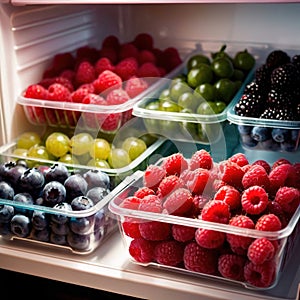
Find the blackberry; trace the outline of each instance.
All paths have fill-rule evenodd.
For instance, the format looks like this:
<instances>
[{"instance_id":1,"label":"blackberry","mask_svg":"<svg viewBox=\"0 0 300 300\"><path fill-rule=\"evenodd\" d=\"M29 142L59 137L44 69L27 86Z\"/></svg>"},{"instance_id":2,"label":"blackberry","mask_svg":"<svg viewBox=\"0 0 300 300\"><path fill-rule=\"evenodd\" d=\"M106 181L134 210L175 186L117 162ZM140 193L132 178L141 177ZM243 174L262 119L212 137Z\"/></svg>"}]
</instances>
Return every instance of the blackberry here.
<instances>
[{"instance_id":1,"label":"blackberry","mask_svg":"<svg viewBox=\"0 0 300 300\"><path fill-rule=\"evenodd\" d=\"M264 100L268 92L268 90L266 90L264 85L260 82L258 82L254 80L247 85L246 86L244 92L246 94L252 94L256 96L256 98L261 98L259 99Z\"/></svg>"},{"instance_id":2,"label":"blackberry","mask_svg":"<svg viewBox=\"0 0 300 300\"><path fill-rule=\"evenodd\" d=\"M292 63L299 67L300 67L300 54L297 54L293 56L291 60Z\"/></svg>"},{"instance_id":3,"label":"blackberry","mask_svg":"<svg viewBox=\"0 0 300 300\"><path fill-rule=\"evenodd\" d=\"M284 107L289 107L292 105L293 101L293 95L289 92L287 92L283 91L283 92L275 90L276 89L271 89L268 94L267 101L268 106L273 106L277 108Z\"/></svg>"},{"instance_id":4,"label":"blackberry","mask_svg":"<svg viewBox=\"0 0 300 300\"><path fill-rule=\"evenodd\" d=\"M274 69L271 75L271 88L283 91L285 91L292 88L296 86L298 75L298 73L296 67L291 63L289 63Z\"/></svg>"},{"instance_id":5,"label":"blackberry","mask_svg":"<svg viewBox=\"0 0 300 300\"><path fill-rule=\"evenodd\" d=\"M294 117L292 113L289 108L283 108L267 107L260 116L261 119L270 119L279 120L294 121Z\"/></svg>"},{"instance_id":6,"label":"blackberry","mask_svg":"<svg viewBox=\"0 0 300 300\"><path fill-rule=\"evenodd\" d=\"M291 60L290 56L284 51L280 50L274 50L267 56L266 63L270 68L274 69L280 66L290 62Z\"/></svg>"},{"instance_id":7,"label":"blackberry","mask_svg":"<svg viewBox=\"0 0 300 300\"><path fill-rule=\"evenodd\" d=\"M252 94L243 94L239 101L238 102L235 106L235 113L240 116L251 117L257 117L260 115L263 108L263 103L262 105L261 100L254 95Z\"/></svg>"},{"instance_id":8,"label":"blackberry","mask_svg":"<svg viewBox=\"0 0 300 300\"><path fill-rule=\"evenodd\" d=\"M270 85L271 81L270 82L270 77L273 69L272 69L266 64L262 64L262 65L258 67L255 71L255 76L256 82L262 86L266 89L268 89Z\"/></svg>"}]
</instances>

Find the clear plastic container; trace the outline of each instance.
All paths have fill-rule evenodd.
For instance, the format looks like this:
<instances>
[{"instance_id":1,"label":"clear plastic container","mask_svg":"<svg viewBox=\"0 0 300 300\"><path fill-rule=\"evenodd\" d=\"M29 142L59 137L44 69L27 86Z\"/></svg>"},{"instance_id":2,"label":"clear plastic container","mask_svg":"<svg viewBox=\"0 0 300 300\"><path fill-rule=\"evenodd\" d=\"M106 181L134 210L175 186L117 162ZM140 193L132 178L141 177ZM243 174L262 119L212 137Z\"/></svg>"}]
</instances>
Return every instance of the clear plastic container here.
<instances>
[{"instance_id":1,"label":"clear plastic container","mask_svg":"<svg viewBox=\"0 0 300 300\"><path fill-rule=\"evenodd\" d=\"M121 232L124 243L124 248L130 261L136 264L148 267L155 267L161 270L167 270L210 279L214 281L243 286L248 289L258 290L266 290L275 287L286 264L296 253L297 236L299 233L299 227L300 207L298 207L286 226L282 229L277 231L264 231L253 229L248 229L230 225L206 221L199 219L173 215L164 212L160 213L131 209L119 206L127 197L131 197L138 189L144 186L143 182L144 172L138 171L122 182L123 190L110 201L109 206L109 210L114 213L119 223L119 228ZM211 273L200 270L198 271L192 271L186 268L183 262L175 266L157 262L154 256L150 256L145 243L141 251L145 256L141 256L150 260L141 262L134 259L134 247L130 247L141 238L132 234L134 226L141 228L140 224L147 226L147 224L152 225L162 236L162 232L170 230L171 234L167 238L163 239L160 237L149 243L158 243L168 241L175 241L174 234L172 230L174 226L188 229L192 235L188 240L179 241L179 244L183 247L194 242L193 236L197 229L204 229L213 231L217 233L234 236L240 239L250 239L253 241L260 238L266 238L277 247L272 262L275 267L271 283L267 286L260 286L249 283L246 279L230 279L222 275L218 272ZM229 252L225 242L220 250L212 249L206 249L205 251L220 259L221 255ZM245 253L239 255L242 257L247 260ZM207 260L211 259L210 254L207 254ZM260 269L256 275L261 277ZM156 164L162 164L162 160ZM147 258L147 255L152 258ZM197 260L194 264L197 265ZM178 237L176 241L178 243Z\"/></svg>"},{"instance_id":2,"label":"clear plastic container","mask_svg":"<svg viewBox=\"0 0 300 300\"><path fill-rule=\"evenodd\" d=\"M192 142L207 144L211 144L219 140L223 134L223 126L227 119L228 104L221 113L207 114L203 114L184 112L178 112L154 110L146 109L149 104L157 101L162 91L170 86L172 79L178 76L187 74L187 63L190 58L197 54L204 54L210 58L212 53L218 52L223 45L227 45L225 52L233 57L238 51L242 51L246 49L254 56L257 62L261 60L268 46L264 44L259 44L218 41L211 42L209 41L204 41L197 44L197 49L187 56L184 61L171 78L161 78L159 87L155 91L151 91L146 97L134 104L133 109L133 115L143 118L145 125L149 132L160 134L172 140ZM253 75L254 67L247 75L238 91L243 90L245 86L250 80ZM189 89L193 92L192 88Z\"/></svg>"}]
</instances>

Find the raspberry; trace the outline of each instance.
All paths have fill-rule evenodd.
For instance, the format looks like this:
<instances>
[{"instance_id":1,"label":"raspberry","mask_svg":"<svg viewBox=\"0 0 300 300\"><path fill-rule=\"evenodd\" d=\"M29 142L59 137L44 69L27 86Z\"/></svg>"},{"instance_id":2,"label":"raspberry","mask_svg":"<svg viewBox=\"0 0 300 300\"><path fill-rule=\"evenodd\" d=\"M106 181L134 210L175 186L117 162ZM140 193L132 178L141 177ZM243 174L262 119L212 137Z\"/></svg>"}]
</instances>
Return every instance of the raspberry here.
<instances>
[{"instance_id":1,"label":"raspberry","mask_svg":"<svg viewBox=\"0 0 300 300\"><path fill-rule=\"evenodd\" d=\"M130 99L127 93L123 88L118 88L120 89L114 89L110 91L107 95L106 99L107 105L117 105L122 104L126 102Z\"/></svg>"},{"instance_id":2,"label":"raspberry","mask_svg":"<svg viewBox=\"0 0 300 300\"><path fill-rule=\"evenodd\" d=\"M146 196L149 195L153 195L156 193L151 189L150 188L143 186L145 187L140 187L135 193L134 191L134 196L139 198L142 199Z\"/></svg>"},{"instance_id":3,"label":"raspberry","mask_svg":"<svg viewBox=\"0 0 300 300\"><path fill-rule=\"evenodd\" d=\"M127 43L120 45L118 55L119 61L123 60L123 59L131 57L136 58L138 57L139 50L135 47L133 43Z\"/></svg>"},{"instance_id":4,"label":"raspberry","mask_svg":"<svg viewBox=\"0 0 300 300\"><path fill-rule=\"evenodd\" d=\"M141 199L135 196L130 196L132 197L128 197L124 199L120 205L120 207L127 209L138 210L140 203L142 202Z\"/></svg>"},{"instance_id":5,"label":"raspberry","mask_svg":"<svg viewBox=\"0 0 300 300\"><path fill-rule=\"evenodd\" d=\"M150 62L154 64L155 66L156 64L156 58L154 54L151 51L147 50L141 50L138 55L138 61L139 65L142 65L143 63Z\"/></svg>"},{"instance_id":6,"label":"raspberry","mask_svg":"<svg viewBox=\"0 0 300 300\"><path fill-rule=\"evenodd\" d=\"M184 170L188 168L188 162L184 156L183 155L183 154L178 152L178 153L171 154L171 155L165 158L161 166L165 170L167 175L175 175L179 176Z\"/></svg>"},{"instance_id":7,"label":"raspberry","mask_svg":"<svg viewBox=\"0 0 300 300\"><path fill-rule=\"evenodd\" d=\"M220 200L213 200L206 203L203 208L200 216L202 220L212 222L220 223L224 224L228 224L230 216L230 212L228 204Z\"/></svg>"},{"instance_id":8,"label":"raspberry","mask_svg":"<svg viewBox=\"0 0 300 300\"><path fill-rule=\"evenodd\" d=\"M150 50L153 48L154 41L152 36L148 33L140 33L134 38L133 43L139 50L141 50L145 49Z\"/></svg>"},{"instance_id":9,"label":"raspberry","mask_svg":"<svg viewBox=\"0 0 300 300\"><path fill-rule=\"evenodd\" d=\"M239 281L243 281L244 279L244 268L246 260L243 256L238 255L234 254L223 254L219 257L218 262L218 270L223 277L226 278Z\"/></svg>"},{"instance_id":10,"label":"raspberry","mask_svg":"<svg viewBox=\"0 0 300 300\"><path fill-rule=\"evenodd\" d=\"M95 68L96 77L97 76L103 72L103 71L108 70L114 72L115 67L114 66L111 62L109 58L105 57L101 57L95 64L94 68Z\"/></svg>"},{"instance_id":11,"label":"raspberry","mask_svg":"<svg viewBox=\"0 0 300 300\"><path fill-rule=\"evenodd\" d=\"M64 78L68 80L69 80L70 84L72 84L73 85L75 80L75 73L76 75L75 71L67 69L65 70L64 70L59 74L59 78ZM75 89L73 87L72 85L72 89L68 88L70 89L70 91Z\"/></svg>"},{"instance_id":12,"label":"raspberry","mask_svg":"<svg viewBox=\"0 0 300 300\"><path fill-rule=\"evenodd\" d=\"M142 200L142 201L139 206L139 210L144 211L150 212L161 213L162 211L162 203L159 197L155 195L146 195Z\"/></svg>"},{"instance_id":13,"label":"raspberry","mask_svg":"<svg viewBox=\"0 0 300 300\"><path fill-rule=\"evenodd\" d=\"M189 167L192 171L193 170L197 168L203 168L209 170L212 168L213 164L213 160L211 156L206 150L202 149L197 151L191 156L189 163Z\"/></svg>"},{"instance_id":14,"label":"raspberry","mask_svg":"<svg viewBox=\"0 0 300 300\"><path fill-rule=\"evenodd\" d=\"M182 244L176 241L172 240L170 241L164 241L160 242L155 246L154 253L154 259L159 263L163 265L173 266L177 266L183 261L183 257L184 249Z\"/></svg>"},{"instance_id":15,"label":"raspberry","mask_svg":"<svg viewBox=\"0 0 300 300\"><path fill-rule=\"evenodd\" d=\"M191 211L191 217L195 217L197 218L200 214L204 206L209 200L206 196L200 195L196 194L198 195L194 195L193 199L193 203Z\"/></svg>"},{"instance_id":16,"label":"raspberry","mask_svg":"<svg viewBox=\"0 0 300 300\"><path fill-rule=\"evenodd\" d=\"M241 201L242 207L245 211L246 213L254 215L258 215L262 213L266 208L269 200L268 195L264 188L263 188L259 186L252 186L242 192Z\"/></svg>"},{"instance_id":17,"label":"raspberry","mask_svg":"<svg viewBox=\"0 0 300 300\"><path fill-rule=\"evenodd\" d=\"M268 174L263 166L259 165L253 165L248 169L250 170L246 171L242 179L242 184L245 190L251 186L260 186L266 190L267 191L269 190L270 186L270 182Z\"/></svg>"},{"instance_id":18,"label":"raspberry","mask_svg":"<svg viewBox=\"0 0 300 300\"><path fill-rule=\"evenodd\" d=\"M111 132L113 132L120 128L121 123L121 119L122 117L121 113L110 113L112 114L104 115L99 114L98 123L100 126L102 131Z\"/></svg>"},{"instance_id":19,"label":"raspberry","mask_svg":"<svg viewBox=\"0 0 300 300\"><path fill-rule=\"evenodd\" d=\"M233 155L227 160L235 163L236 163L241 167L242 167L249 164L249 162L245 155L246 154L241 153L237 153Z\"/></svg>"},{"instance_id":20,"label":"raspberry","mask_svg":"<svg viewBox=\"0 0 300 300\"><path fill-rule=\"evenodd\" d=\"M218 248L222 246L225 240L226 234L223 232L208 229L198 228L195 233L195 239L198 245L199 245L204 248L210 249L214 249Z\"/></svg>"},{"instance_id":21,"label":"raspberry","mask_svg":"<svg viewBox=\"0 0 300 300\"><path fill-rule=\"evenodd\" d=\"M125 217L125 219L122 223L122 226L124 234L132 238L141 238L141 235L139 229L139 220L138 222L136 218L133 218Z\"/></svg>"},{"instance_id":22,"label":"raspberry","mask_svg":"<svg viewBox=\"0 0 300 300\"><path fill-rule=\"evenodd\" d=\"M98 78L93 81L93 84L95 89L95 93L98 94L103 93L103 95L107 95L111 89L117 89L122 87L122 79L118 75L111 71L107 70L106 70L99 74Z\"/></svg>"},{"instance_id":23,"label":"raspberry","mask_svg":"<svg viewBox=\"0 0 300 300\"><path fill-rule=\"evenodd\" d=\"M156 190L159 185L162 179L166 176L166 172L161 166L153 165L149 165L146 169L144 173L143 180L143 185L147 187Z\"/></svg>"},{"instance_id":24,"label":"raspberry","mask_svg":"<svg viewBox=\"0 0 300 300\"><path fill-rule=\"evenodd\" d=\"M242 189L242 179L244 175L244 171L242 169L237 163L228 161L224 161L226 162L221 162L219 165L219 169L221 173L220 179L229 185L233 186L238 189Z\"/></svg>"},{"instance_id":25,"label":"raspberry","mask_svg":"<svg viewBox=\"0 0 300 300\"><path fill-rule=\"evenodd\" d=\"M176 189L179 188L184 187L184 183L182 181L178 176L174 175L169 175L171 176L165 176L167 177L163 178L158 187L157 194L162 198L166 196Z\"/></svg>"},{"instance_id":26,"label":"raspberry","mask_svg":"<svg viewBox=\"0 0 300 300\"><path fill-rule=\"evenodd\" d=\"M70 52L66 52L64 53L60 53L55 55L53 58L52 64L52 68L57 72L64 71L62 70L69 69L73 69L75 61L73 56Z\"/></svg>"},{"instance_id":27,"label":"raspberry","mask_svg":"<svg viewBox=\"0 0 300 300\"><path fill-rule=\"evenodd\" d=\"M116 49L118 49L120 47L120 43L118 37L117 37L113 35L110 35L106 37L105 38L102 42L101 46L104 47L110 47Z\"/></svg>"},{"instance_id":28,"label":"raspberry","mask_svg":"<svg viewBox=\"0 0 300 300\"><path fill-rule=\"evenodd\" d=\"M82 99L82 103L87 104L104 105L106 105L106 100L102 97L93 93L89 93ZM94 113L90 113L93 115L94 115Z\"/></svg>"},{"instance_id":29,"label":"raspberry","mask_svg":"<svg viewBox=\"0 0 300 300\"><path fill-rule=\"evenodd\" d=\"M263 231L276 231L280 230L282 226L281 223L280 219L275 215L273 214L264 214L258 219L255 225L255 229Z\"/></svg>"},{"instance_id":30,"label":"raspberry","mask_svg":"<svg viewBox=\"0 0 300 300\"><path fill-rule=\"evenodd\" d=\"M146 81L141 78L139 78L135 76L133 76L126 81L125 86L125 90L131 99L135 97L147 89L149 85L148 84Z\"/></svg>"},{"instance_id":31,"label":"raspberry","mask_svg":"<svg viewBox=\"0 0 300 300\"><path fill-rule=\"evenodd\" d=\"M75 75L75 79L77 86L79 86L86 83L90 83L94 81L96 78L96 74L95 70L93 66L90 62L86 61L84 61L80 63L78 67Z\"/></svg>"},{"instance_id":32,"label":"raspberry","mask_svg":"<svg viewBox=\"0 0 300 300\"><path fill-rule=\"evenodd\" d=\"M183 259L185 268L188 270L201 273L208 274L215 274L217 270L217 257L216 253L212 250L210 249L206 249L200 246L195 242L189 242L191 243L187 244L184 250L184 254Z\"/></svg>"},{"instance_id":33,"label":"raspberry","mask_svg":"<svg viewBox=\"0 0 300 300\"><path fill-rule=\"evenodd\" d=\"M111 62L112 64L116 64L118 60L118 49L116 49L112 47L104 46L106 47L102 47L99 52L99 56L102 57L108 58Z\"/></svg>"},{"instance_id":34,"label":"raspberry","mask_svg":"<svg viewBox=\"0 0 300 300\"><path fill-rule=\"evenodd\" d=\"M273 246L272 242L267 239L268 238L262 237L264 238L258 238L253 241L250 245L247 252L247 256L250 261L255 265L259 265L274 258L275 252L274 246Z\"/></svg>"},{"instance_id":35,"label":"raspberry","mask_svg":"<svg viewBox=\"0 0 300 300\"><path fill-rule=\"evenodd\" d=\"M137 238L133 240L132 240L129 246L129 253L137 262L144 263L148 263L152 261L154 257L154 255L155 243L149 241L142 238Z\"/></svg>"},{"instance_id":36,"label":"raspberry","mask_svg":"<svg viewBox=\"0 0 300 300\"><path fill-rule=\"evenodd\" d=\"M241 205L241 197L240 193L237 189L233 187L228 185L221 186L214 196L214 200L221 200L228 204L230 206L230 210L233 210L239 208Z\"/></svg>"},{"instance_id":37,"label":"raspberry","mask_svg":"<svg viewBox=\"0 0 300 300\"><path fill-rule=\"evenodd\" d=\"M147 240L156 241L160 241L168 239L171 235L171 224L167 223L163 223L161 222L144 220L144 222L139 223L139 230L141 234L142 237Z\"/></svg>"},{"instance_id":38,"label":"raspberry","mask_svg":"<svg viewBox=\"0 0 300 300\"><path fill-rule=\"evenodd\" d=\"M89 88L85 85L83 85L83 86L79 88L71 94L72 102L78 103L82 103L84 98L89 94L93 93L94 91L93 85L92 88Z\"/></svg>"},{"instance_id":39,"label":"raspberry","mask_svg":"<svg viewBox=\"0 0 300 300\"><path fill-rule=\"evenodd\" d=\"M167 197L163 204L164 209L170 214L175 215L183 215L189 211L191 209L193 201L193 197L189 190L188 190L184 188L178 188L178 189L174 191L168 196Z\"/></svg>"},{"instance_id":40,"label":"raspberry","mask_svg":"<svg viewBox=\"0 0 300 300\"><path fill-rule=\"evenodd\" d=\"M245 265L244 270L244 277L247 282L254 286L259 287L269 287L272 283L274 281L276 268L275 267L275 263L273 262L265 262L264 264L260 265L256 265L251 262L247 262Z\"/></svg>"},{"instance_id":41,"label":"raspberry","mask_svg":"<svg viewBox=\"0 0 300 300\"><path fill-rule=\"evenodd\" d=\"M24 97L27 98L39 99L46 100L48 97L48 93L47 89L46 89L41 85L37 84L33 84L33 85L28 86L24 93Z\"/></svg>"},{"instance_id":42,"label":"raspberry","mask_svg":"<svg viewBox=\"0 0 300 300\"><path fill-rule=\"evenodd\" d=\"M209 189L210 186L208 184L210 175L208 169L198 168L192 171L189 171L190 175L189 174L189 179L187 180L186 185L188 188L192 193L201 195L204 191L205 189Z\"/></svg>"},{"instance_id":43,"label":"raspberry","mask_svg":"<svg viewBox=\"0 0 300 300\"><path fill-rule=\"evenodd\" d=\"M268 175L271 169L271 165L270 167L269 163L264 160L257 160L251 164L254 165L259 165L263 166L267 173Z\"/></svg>"},{"instance_id":44,"label":"raspberry","mask_svg":"<svg viewBox=\"0 0 300 300\"><path fill-rule=\"evenodd\" d=\"M227 233L226 236L228 242L230 246L233 251L234 252L238 254L246 254L247 249L253 240L253 238L246 236L236 235L238 234ZM254 229L255 225L252 219L247 216L243 215L237 215L233 217L229 220L229 225L234 226L240 227L241 228Z\"/></svg>"},{"instance_id":45,"label":"raspberry","mask_svg":"<svg viewBox=\"0 0 300 300\"><path fill-rule=\"evenodd\" d=\"M300 193L298 189L291 187L284 186L284 187L279 188L275 196L274 201L280 204L281 207L283 211L289 214L293 214L296 210L298 207L300 203Z\"/></svg>"},{"instance_id":46,"label":"raspberry","mask_svg":"<svg viewBox=\"0 0 300 300\"><path fill-rule=\"evenodd\" d=\"M70 80L64 77L59 76L57 77L49 78L45 78L40 81L39 84L43 86L43 87L48 89L52 84L57 83L61 84L62 85L67 88L71 93L72 91L73 93L74 89L73 85Z\"/></svg>"},{"instance_id":47,"label":"raspberry","mask_svg":"<svg viewBox=\"0 0 300 300\"><path fill-rule=\"evenodd\" d=\"M297 173L293 165L289 164L282 164L271 170L269 175L270 183L270 191L271 195L275 195L277 191L280 187L286 186L295 187L299 178L297 177Z\"/></svg>"},{"instance_id":48,"label":"raspberry","mask_svg":"<svg viewBox=\"0 0 300 300\"><path fill-rule=\"evenodd\" d=\"M141 78L150 77L160 77L160 72L157 66L154 64L150 62L145 62L147 63L143 63L138 69L137 72L137 76Z\"/></svg>"},{"instance_id":49,"label":"raspberry","mask_svg":"<svg viewBox=\"0 0 300 300\"><path fill-rule=\"evenodd\" d=\"M175 240L181 242L187 242L193 240L195 236L195 228L178 224L173 224L172 227L172 235L174 239Z\"/></svg>"},{"instance_id":50,"label":"raspberry","mask_svg":"<svg viewBox=\"0 0 300 300\"><path fill-rule=\"evenodd\" d=\"M273 164L271 169L274 169L280 165L285 164L290 164L291 166L291 162L288 160L284 158L279 158L281 159L276 160Z\"/></svg>"},{"instance_id":51,"label":"raspberry","mask_svg":"<svg viewBox=\"0 0 300 300\"><path fill-rule=\"evenodd\" d=\"M162 61L163 61L162 66L163 67L165 68L167 72L169 72L178 66L182 63L179 53L177 49L173 47L168 47L163 51L162 56L163 56Z\"/></svg>"},{"instance_id":52,"label":"raspberry","mask_svg":"<svg viewBox=\"0 0 300 300\"><path fill-rule=\"evenodd\" d=\"M138 67L138 63L136 58L132 57L128 57L119 62L115 67L115 73L121 77L123 81L126 81L133 76L135 76L137 73Z\"/></svg>"},{"instance_id":53,"label":"raspberry","mask_svg":"<svg viewBox=\"0 0 300 300\"><path fill-rule=\"evenodd\" d=\"M60 101L71 102L71 94L69 90L64 86L63 85L58 83L53 83L55 84L50 85L48 89L48 99L51 100L56 101Z\"/></svg>"},{"instance_id":54,"label":"raspberry","mask_svg":"<svg viewBox=\"0 0 300 300\"><path fill-rule=\"evenodd\" d=\"M79 47L76 52L76 61L78 62L87 61L93 64L94 64L97 59L99 58L99 54L97 49L93 47L87 45L85 46Z\"/></svg>"}]
</instances>

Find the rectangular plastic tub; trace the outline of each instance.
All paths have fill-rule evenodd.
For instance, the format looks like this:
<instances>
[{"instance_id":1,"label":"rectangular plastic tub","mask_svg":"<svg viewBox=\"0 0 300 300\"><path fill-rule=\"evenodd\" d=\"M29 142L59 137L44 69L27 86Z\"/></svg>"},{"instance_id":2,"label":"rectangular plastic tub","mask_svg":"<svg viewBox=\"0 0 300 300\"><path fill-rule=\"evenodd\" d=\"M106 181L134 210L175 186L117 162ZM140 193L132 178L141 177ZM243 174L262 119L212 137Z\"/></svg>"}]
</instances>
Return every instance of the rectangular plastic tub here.
<instances>
[{"instance_id":1,"label":"rectangular plastic tub","mask_svg":"<svg viewBox=\"0 0 300 300\"><path fill-rule=\"evenodd\" d=\"M97 104L91 103L87 104L74 102L69 100L59 101L40 99L25 97L26 88L17 96L17 103L23 107L26 117L31 124L40 126L44 125L61 128L71 128L92 129L107 134L112 134L117 132L119 128L132 118L132 109L134 104L144 97L151 91L156 89L160 76L156 75L145 75L145 77L141 77L147 84L148 88L137 94L137 92L132 92L134 96L128 93L129 99L124 102L120 100L119 104ZM187 54L193 51L195 45L191 42L183 44L182 48L175 48L182 61ZM82 50L83 55L85 51L91 51L95 56L95 48L86 46L74 50L71 54L75 57ZM115 88L113 86L100 93L96 92L92 92L94 96L99 95L105 99L109 93ZM51 81L60 83L61 77L50 78L42 79L38 82L47 82L41 85L48 87L49 83L46 81ZM164 77L168 78L174 74L176 67L175 65L171 70L165 71ZM122 78L122 82L119 88L125 90L128 80ZM138 59L143 54L139 54L140 56L136 55L136 59L141 67L142 63ZM156 49L162 52L168 47L172 47L171 43L164 49ZM100 57L106 57L105 54L96 54ZM79 89L75 84L73 90L76 91ZM114 69L119 64L116 62L113 65ZM93 66L96 68L96 62L92 62ZM146 70L143 74L151 74ZM117 101L124 96L118 96ZM53 62L56 56L65 55L63 53L55 56ZM101 53L102 48L96 50ZM136 77L140 77L136 71ZM109 53L107 57L113 54ZM111 70L115 73L115 69ZM125 42L120 45L125 45ZM35 85L35 82L30 83ZM122 61L121 58L118 62ZM132 71L131 68L128 72Z\"/></svg>"},{"instance_id":2,"label":"rectangular plastic tub","mask_svg":"<svg viewBox=\"0 0 300 300\"><path fill-rule=\"evenodd\" d=\"M239 228L241 227L231 225L205 221L194 217L187 217L172 215L165 212L154 212L139 210L133 206L120 205L124 200L133 196L137 190L144 186L143 180L145 172L137 171L122 182L123 190L110 201L109 206L109 210L116 215L119 223L119 227L124 243L124 248L130 261L136 264L146 267L155 267L162 270L167 270L205 278L220 282L242 286L248 289L258 290L265 290L270 289L276 286L284 269L286 264L297 251L296 246L298 240L299 228L300 207L298 207L286 226L283 229L275 231L264 231L253 229ZM256 267L252 265L247 257L247 251L232 251L226 241L228 235L233 236L239 240L246 240L253 241L257 239L266 238L274 245L275 252L271 261L267 261L263 265ZM188 268L183 258L186 252L177 255L176 252L172 246L160 249L161 253L165 253L167 258L157 261L157 250L156 246L165 243L175 243L178 251L178 246L185 251L187 246L193 248L198 242L195 241L196 231L205 230L216 233L216 240L218 240L217 236L226 235L226 239L222 246L214 248L201 248L204 256L196 258L190 257ZM243 266L250 265L253 269L253 278L263 276L269 277L269 282L267 283L262 280L266 285L252 283L244 278L234 279L219 272L218 265L222 256L229 253L242 260ZM160 160L156 165L160 165L164 160ZM271 275L267 273L272 270L275 272ZM152 237L150 237L152 229ZM271 268L275 266L275 270ZM198 269L195 267L199 265Z\"/></svg>"},{"instance_id":3,"label":"rectangular plastic tub","mask_svg":"<svg viewBox=\"0 0 300 300\"><path fill-rule=\"evenodd\" d=\"M197 44L197 49L187 56L185 60L177 70L173 77L169 78L161 78L159 87L155 91L151 91L146 97L134 104L133 109L133 115L143 118L145 125L149 132L160 134L172 140L192 142L206 144L210 144L215 142L222 138L223 132L223 126L227 120L227 112L229 107L228 103L223 111L219 113L215 113L201 114L193 112L164 110L148 109L152 104L157 102L161 94L165 90L169 90L173 79L181 76L186 77L188 70L188 62L190 58L201 53L211 59L213 53L218 52L224 44L226 47L225 52L232 57L238 52L246 49L255 57L256 63L260 61L264 54L268 46L264 44L259 44L218 41L204 41ZM238 91L242 90L251 78L254 71L254 66L244 78ZM190 87L190 92L194 93L195 88Z\"/></svg>"}]
</instances>

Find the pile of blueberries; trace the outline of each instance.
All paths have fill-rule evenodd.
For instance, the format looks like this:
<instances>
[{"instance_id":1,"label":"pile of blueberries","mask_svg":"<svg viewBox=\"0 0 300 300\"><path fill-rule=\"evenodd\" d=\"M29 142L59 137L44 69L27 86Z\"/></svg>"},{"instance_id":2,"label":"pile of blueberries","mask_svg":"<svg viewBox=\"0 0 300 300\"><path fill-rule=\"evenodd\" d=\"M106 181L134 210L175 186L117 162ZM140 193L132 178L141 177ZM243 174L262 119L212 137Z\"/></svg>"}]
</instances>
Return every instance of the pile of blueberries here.
<instances>
[{"instance_id":1,"label":"pile of blueberries","mask_svg":"<svg viewBox=\"0 0 300 300\"><path fill-rule=\"evenodd\" d=\"M105 236L116 228L116 220L110 214L106 205L102 205L101 201L112 189L112 181L108 174L98 169L82 170L69 170L64 164L56 163L51 166L28 167L25 160L4 162L0 164L0 234L10 239L16 237L40 241L57 245L70 247L76 251L91 251Z\"/></svg>"},{"instance_id":2,"label":"pile of blueberries","mask_svg":"<svg viewBox=\"0 0 300 300\"><path fill-rule=\"evenodd\" d=\"M252 148L264 150L276 151L293 152L297 150L300 138L300 129L272 128L270 127L256 126L238 125L238 129L241 138L242 144L248 148Z\"/></svg>"}]
</instances>

